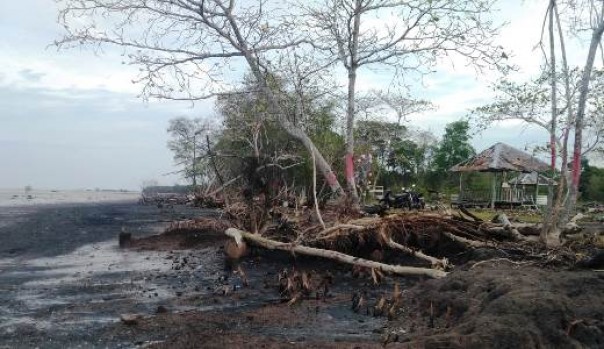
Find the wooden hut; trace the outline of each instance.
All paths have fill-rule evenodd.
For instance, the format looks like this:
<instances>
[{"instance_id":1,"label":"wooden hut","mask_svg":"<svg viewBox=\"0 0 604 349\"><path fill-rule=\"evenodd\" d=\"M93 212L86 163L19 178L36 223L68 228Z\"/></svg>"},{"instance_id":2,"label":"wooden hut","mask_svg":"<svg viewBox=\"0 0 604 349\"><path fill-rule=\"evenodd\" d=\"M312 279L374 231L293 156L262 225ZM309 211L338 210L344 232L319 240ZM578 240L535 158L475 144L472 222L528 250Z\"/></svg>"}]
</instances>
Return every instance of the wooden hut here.
<instances>
[{"instance_id":1,"label":"wooden hut","mask_svg":"<svg viewBox=\"0 0 604 349\"><path fill-rule=\"evenodd\" d=\"M555 181L547 177L536 172L529 173L522 173L508 180L502 184L502 198L507 201L516 202L520 202L524 205L538 206L543 206L547 204L547 197L548 187L558 185Z\"/></svg>"},{"instance_id":2,"label":"wooden hut","mask_svg":"<svg viewBox=\"0 0 604 349\"><path fill-rule=\"evenodd\" d=\"M469 159L458 164L452 167L450 171L460 173L460 193L457 202L458 205L482 205L487 203L490 207L494 208L497 206L517 206L522 204L522 200L510 197L508 201L502 194L501 186L497 186L497 182L503 182L503 177L509 172L532 173L538 173L547 171L550 169L549 165L533 156L508 145L503 143L497 143ZM462 177L464 172L487 172L492 174L490 193L482 193L476 194L464 192Z\"/></svg>"}]
</instances>

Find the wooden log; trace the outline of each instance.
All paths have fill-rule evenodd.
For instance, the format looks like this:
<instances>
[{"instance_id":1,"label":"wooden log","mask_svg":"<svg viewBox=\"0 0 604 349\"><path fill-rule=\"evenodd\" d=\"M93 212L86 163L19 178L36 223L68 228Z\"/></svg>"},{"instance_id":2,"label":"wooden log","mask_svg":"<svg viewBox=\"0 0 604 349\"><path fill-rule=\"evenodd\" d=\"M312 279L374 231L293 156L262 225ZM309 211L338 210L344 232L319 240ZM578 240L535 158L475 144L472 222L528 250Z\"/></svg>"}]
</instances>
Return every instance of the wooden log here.
<instances>
[{"instance_id":1,"label":"wooden log","mask_svg":"<svg viewBox=\"0 0 604 349\"><path fill-rule=\"evenodd\" d=\"M403 251L405 253L423 260L430 262L433 267L437 267L446 270L449 265L448 259L446 258L439 259L435 257L424 254L423 252L414 250L408 247L398 243L391 239L387 240L387 246L394 249Z\"/></svg>"},{"instance_id":2,"label":"wooden log","mask_svg":"<svg viewBox=\"0 0 604 349\"><path fill-rule=\"evenodd\" d=\"M511 229L504 227L490 227L492 228L485 229L489 234L497 237L510 240L514 240L516 239L514 235L511 230Z\"/></svg>"},{"instance_id":3,"label":"wooden log","mask_svg":"<svg viewBox=\"0 0 604 349\"><path fill-rule=\"evenodd\" d=\"M497 220L502 223L504 224L504 228L510 231L512 235L515 240L526 240L526 237L519 232L511 223L508 218L504 213L502 213L497 216Z\"/></svg>"},{"instance_id":4,"label":"wooden log","mask_svg":"<svg viewBox=\"0 0 604 349\"><path fill-rule=\"evenodd\" d=\"M495 245L492 243L475 240L473 240L461 237L448 232L444 232L443 234L452 240L467 246L472 247L491 247Z\"/></svg>"},{"instance_id":5,"label":"wooden log","mask_svg":"<svg viewBox=\"0 0 604 349\"><path fill-rule=\"evenodd\" d=\"M517 228L519 232L525 236L539 236L542 229L542 226L539 224L525 224L523 225L517 225Z\"/></svg>"},{"instance_id":6,"label":"wooden log","mask_svg":"<svg viewBox=\"0 0 604 349\"><path fill-rule=\"evenodd\" d=\"M425 276L435 278L440 278L444 277L448 274L441 270L425 268L391 265L368 260L348 255L337 251L321 249L300 245L280 242L264 238L264 237L234 228L230 228L225 231L226 235L232 237L237 241L243 239L258 246L273 250L278 250L289 251L300 254L325 258L348 264L377 269L381 271L404 276Z\"/></svg>"},{"instance_id":7,"label":"wooden log","mask_svg":"<svg viewBox=\"0 0 604 349\"><path fill-rule=\"evenodd\" d=\"M582 213L578 213L567 223L566 224L562 230L561 235L564 235L575 234L580 232L584 229L578 225L577 221L585 217Z\"/></svg>"},{"instance_id":8,"label":"wooden log","mask_svg":"<svg viewBox=\"0 0 604 349\"><path fill-rule=\"evenodd\" d=\"M364 230L366 227L361 226L353 224L340 224L325 229L320 232L316 235L316 239L322 239L326 238L332 233L339 230L344 229Z\"/></svg>"},{"instance_id":9,"label":"wooden log","mask_svg":"<svg viewBox=\"0 0 604 349\"><path fill-rule=\"evenodd\" d=\"M461 212L475 220L477 222L483 222L483 220L477 216L472 213L463 206L460 206L459 209Z\"/></svg>"}]
</instances>

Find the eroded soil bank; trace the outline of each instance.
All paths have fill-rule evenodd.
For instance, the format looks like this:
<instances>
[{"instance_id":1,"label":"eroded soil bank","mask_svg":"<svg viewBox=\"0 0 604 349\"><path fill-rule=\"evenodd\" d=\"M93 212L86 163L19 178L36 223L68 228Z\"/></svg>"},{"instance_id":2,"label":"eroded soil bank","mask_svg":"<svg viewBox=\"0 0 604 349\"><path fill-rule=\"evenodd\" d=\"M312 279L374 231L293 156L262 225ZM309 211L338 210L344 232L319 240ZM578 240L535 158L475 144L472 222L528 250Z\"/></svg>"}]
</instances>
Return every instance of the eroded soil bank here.
<instances>
[{"instance_id":1,"label":"eroded soil bank","mask_svg":"<svg viewBox=\"0 0 604 349\"><path fill-rule=\"evenodd\" d=\"M0 229L0 347L15 348L132 347L187 348L259 347L378 348L382 346L412 348L529 348L574 347L599 348L604 346L604 273L555 267L544 269L528 262L512 262L504 255L475 252L462 256L454 271L444 279L432 280L387 277L380 285L374 285L369 274L352 272L350 267L316 259L294 258L288 254L256 250L242 263L249 285L245 286L242 278L225 270L222 249L224 235L209 231L148 237L162 231L171 219L218 215L218 212L180 207L168 210L122 202L117 204L15 208L2 211ZM330 278L330 283L291 305L283 301L279 292L279 275L284 270L311 273L316 281ZM375 306L381 297L392 298L395 283L400 286L402 310L391 316L384 314L375 315ZM139 239L131 249L119 249L117 235L123 229ZM351 300L354 294L363 295L364 303L354 312ZM119 320L121 314L137 314L131 325ZM487 257L496 259L480 263Z\"/></svg>"}]
</instances>

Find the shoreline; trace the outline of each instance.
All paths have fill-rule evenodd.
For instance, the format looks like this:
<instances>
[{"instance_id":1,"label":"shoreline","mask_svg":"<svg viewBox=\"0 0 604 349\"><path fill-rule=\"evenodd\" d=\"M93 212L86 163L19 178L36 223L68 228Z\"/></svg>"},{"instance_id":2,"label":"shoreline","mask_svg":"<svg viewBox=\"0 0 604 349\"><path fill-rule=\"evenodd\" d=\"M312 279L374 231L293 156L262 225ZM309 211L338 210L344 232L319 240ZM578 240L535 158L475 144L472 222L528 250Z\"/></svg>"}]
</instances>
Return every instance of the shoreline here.
<instances>
[{"instance_id":1,"label":"shoreline","mask_svg":"<svg viewBox=\"0 0 604 349\"><path fill-rule=\"evenodd\" d=\"M6 208L13 207L17 208L24 207L46 207L65 204L69 205L88 204L110 203L135 202L140 198L141 192L119 191L101 191L79 190L32 190L27 192L22 189L0 189L0 208Z\"/></svg>"}]
</instances>

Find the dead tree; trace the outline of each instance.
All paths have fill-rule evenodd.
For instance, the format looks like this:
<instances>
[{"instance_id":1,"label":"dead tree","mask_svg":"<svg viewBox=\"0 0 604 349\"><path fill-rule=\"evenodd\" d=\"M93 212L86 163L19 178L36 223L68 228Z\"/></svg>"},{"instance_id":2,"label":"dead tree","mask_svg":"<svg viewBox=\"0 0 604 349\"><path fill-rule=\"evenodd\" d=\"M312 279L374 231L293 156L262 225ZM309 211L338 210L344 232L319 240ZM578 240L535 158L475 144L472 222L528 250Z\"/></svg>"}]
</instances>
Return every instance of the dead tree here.
<instances>
[{"instance_id":1,"label":"dead tree","mask_svg":"<svg viewBox=\"0 0 604 349\"><path fill-rule=\"evenodd\" d=\"M269 114L276 116L279 124L289 135L300 142L314 155L318 169L334 193L342 193L341 187L329 164L302 128L298 127L283 114L279 104L279 94L270 88L266 77L276 72L268 71L270 60L277 58L284 50L298 47L308 42L305 32L291 30L289 23L279 22L283 15L288 15L275 5L263 0L236 4L234 0L209 0L205 1L187 0L166 1L162 0L65 0L60 2L60 13L59 20L67 32L64 38L55 43L60 47L76 47L87 45L96 48L107 45L112 45L123 48L128 54L129 62L142 68L136 82L143 84L143 96L155 98L192 101L210 98L231 92L234 86L224 77L231 65L238 62L248 66L254 78L258 81L260 92L266 97Z\"/></svg>"},{"instance_id":2,"label":"dead tree","mask_svg":"<svg viewBox=\"0 0 604 349\"><path fill-rule=\"evenodd\" d=\"M347 190L358 203L355 183L353 163L354 151L354 133L356 89L359 68L380 65L384 67L393 67L401 75L410 71L423 72L442 55L457 54L478 65L485 62L489 64L498 64L505 55L492 44L497 31L488 21L482 20L481 14L489 11L494 1L437 0L433 1L415 0L402 2L393 0L325 0L309 6L305 1L300 6L307 15L311 32L317 32L316 38L312 39L314 45L336 60L345 68L347 75L346 130L346 155L345 159Z\"/></svg>"},{"instance_id":3,"label":"dead tree","mask_svg":"<svg viewBox=\"0 0 604 349\"><path fill-rule=\"evenodd\" d=\"M567 211L574 210L578 196L580 176L581 172L581 164L583 141L583 130L588 94L589 93L591 76L598 47L601 43L604 32L604 1L588 0L578 0L579 7L576 11L587 10L588 23L591 30L591 37L589 49L579 89L579 98L577 108L577 114L575 120L575 129L572 168L572 185L571 185Z\"/></svg>"}]
</instances>

